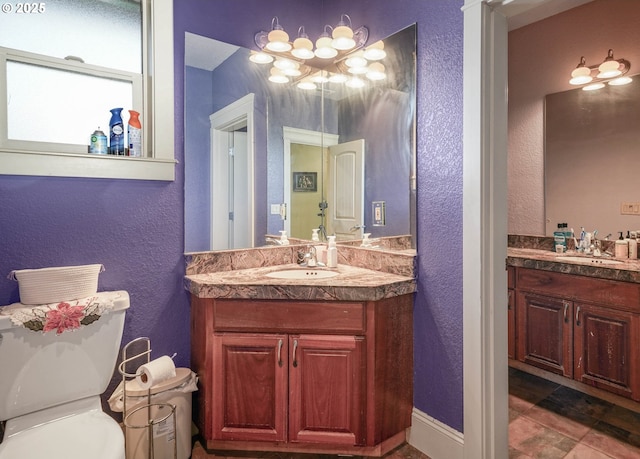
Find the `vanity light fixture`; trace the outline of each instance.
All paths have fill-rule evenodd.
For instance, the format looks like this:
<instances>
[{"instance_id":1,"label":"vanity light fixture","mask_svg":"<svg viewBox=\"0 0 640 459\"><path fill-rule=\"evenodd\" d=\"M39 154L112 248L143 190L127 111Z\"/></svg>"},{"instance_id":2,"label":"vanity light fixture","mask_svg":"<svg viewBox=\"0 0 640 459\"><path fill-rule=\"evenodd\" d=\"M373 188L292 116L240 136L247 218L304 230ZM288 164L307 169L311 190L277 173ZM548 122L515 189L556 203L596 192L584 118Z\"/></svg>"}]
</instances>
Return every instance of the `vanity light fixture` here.
<instances>
[{"instance_id":1,"label":"vanity light fixture","mask_svg":"<svg viewBox=\"0 0 640 459\"><path fill-rule=\"evenodd\" d=\"M289 51L292 47L289 41L289 37L280 24L277 17L272 18L272 29L267 35L267 42L264 46L269 50L275 52L285 52Z\"/></svg>"},{"instance_id":2,"label":"vanity light fixture","mask_svg":"<svg viewBox=\"0 0 640 459\"><path fill-rule=\"evenodd\" d=\"M280 24L277 16L273 18L270 32L260 31L253 37L259 51L251 51L249 59L258 64L273 64L269 74L269 80L280 84L292 82L300 89L313 90L317 89L317 84L325 83L342 84L356 88L363 87L367 83L359 75L365 76L370 81L386 79L385 66L377 62L386 56L383 42L379 40L365 49L369 33L365 25L353 30L350 15L342 14L337 26L325 25L321 35L314 44L305 31L304 26L299 27L297 38L290 44L288 35Z\"/></svg>"},{"instance_id":3,"label":"vanity light fixture","mask_svg":"<svg viewBox=\"0 0 640 459\"><path fill-rule=\"evenodd\" d=\"M601 64L593 66L587 66L584 56L581 57L579 63L576 68L572 71L569 83L573 85L585 85L582 89L587 91L596 90L604 87L606 83L614 86L628 84L633 80L625 74L630 70L630 62L625 59L614 59L613 49L609 49L606 57Z\"/></svg>"},{"instance_id":4,"label":"vanity light fixture","mask_svg":"<svg viewBox=\"0 0 640 459\"><path fill-rule=\"evenodd\" d=\"M338 50L332 46L333 41L331 37L327 31L327 29L332 27L329 25L325 25L323 33L316 42L316 49L314 53L316 57L323 59L329 59L334 57L338 55Z\"/></svg>"}]
</instances>

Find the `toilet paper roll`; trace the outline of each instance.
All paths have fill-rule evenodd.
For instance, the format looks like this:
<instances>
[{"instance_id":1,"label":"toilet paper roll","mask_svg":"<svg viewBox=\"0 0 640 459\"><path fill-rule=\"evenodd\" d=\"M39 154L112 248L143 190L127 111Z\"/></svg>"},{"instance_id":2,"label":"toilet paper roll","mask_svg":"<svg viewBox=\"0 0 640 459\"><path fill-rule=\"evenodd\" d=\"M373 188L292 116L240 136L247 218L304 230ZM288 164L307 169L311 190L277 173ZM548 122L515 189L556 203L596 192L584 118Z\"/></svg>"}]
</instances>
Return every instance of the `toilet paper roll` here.
<instances>
[{"instance_id":1,"label":"toilet paper roll","mask_svg":"<svg viewBox=\"0 0 640 459\"><path fill-rule=\"evenodd\" d=\"M136 372L136 380L141 389L148 389L157 384L176 376L176 371L174 361L168 356L163 356L158 358L140 366Z\"/></svg>"}]
</instances>

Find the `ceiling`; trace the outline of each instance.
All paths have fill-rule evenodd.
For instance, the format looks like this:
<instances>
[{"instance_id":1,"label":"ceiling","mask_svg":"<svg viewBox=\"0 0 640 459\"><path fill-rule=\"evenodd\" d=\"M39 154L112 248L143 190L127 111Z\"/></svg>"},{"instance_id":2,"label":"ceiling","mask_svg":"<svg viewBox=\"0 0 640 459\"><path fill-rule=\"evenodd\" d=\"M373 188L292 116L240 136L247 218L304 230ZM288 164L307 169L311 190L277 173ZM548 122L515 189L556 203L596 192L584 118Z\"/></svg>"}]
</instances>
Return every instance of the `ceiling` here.
<instances>
[{"instance_id":1,"label":"ceiling","mask_svg":"<svg viewBox=\"0 0 640 459\"><path fill-rule=\"evenodd\" d=\"M235 52L239 49L239 47L198 35L187 32L185 34L185 65L209 71L213 70Z\"/></svg>"}]
</instances>

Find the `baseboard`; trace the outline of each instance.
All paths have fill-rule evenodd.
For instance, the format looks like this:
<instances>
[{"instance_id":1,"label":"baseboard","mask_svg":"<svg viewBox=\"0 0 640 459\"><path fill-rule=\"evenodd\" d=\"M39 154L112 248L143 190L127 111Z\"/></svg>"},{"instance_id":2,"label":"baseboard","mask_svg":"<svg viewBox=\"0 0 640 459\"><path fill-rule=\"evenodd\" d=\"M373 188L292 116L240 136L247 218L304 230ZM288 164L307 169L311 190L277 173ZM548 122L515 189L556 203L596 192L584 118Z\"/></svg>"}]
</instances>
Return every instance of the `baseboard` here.
<instances>
[{"instance_id":1,"label":"baseboard","mask_svg":"<svg viewBox=\"0 0 640 459\"><path fill-rule=\"evenodd\" d=\"M408 443L428 456L432 459L463 459L464 451L464 435L432 417L414 408L412 415L412 425L408 432L407 439Z\"/></svg>"}]
</instances>

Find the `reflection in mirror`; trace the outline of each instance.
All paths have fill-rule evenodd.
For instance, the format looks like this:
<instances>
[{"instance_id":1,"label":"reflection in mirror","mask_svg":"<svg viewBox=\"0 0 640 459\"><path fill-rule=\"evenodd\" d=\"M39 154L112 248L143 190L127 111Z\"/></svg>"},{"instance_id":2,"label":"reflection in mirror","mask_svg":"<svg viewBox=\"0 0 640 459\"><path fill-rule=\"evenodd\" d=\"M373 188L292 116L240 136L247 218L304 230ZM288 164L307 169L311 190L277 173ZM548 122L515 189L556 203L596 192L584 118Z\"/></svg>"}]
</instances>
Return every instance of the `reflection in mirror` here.
<instances>
[{"instance_id":1,"label":"reflection in mirror","mask_svg":"<svg viewBox=\"0 0 640 459\"><path fill-rule=\"evenodd\" d=\"M311 91L303 91L292 85L279 85L269 82L266 77L267 69L249 61L250 50L187 33L185 42L185 251L196 251L264 245L266 234L276 235L286 228L290 236L311 240L312 229L323 227L328 234L342 234L343 238L361 238L363 232L372 233L371 237L415 235L414 127L415 123L415 25L385 39L387 78L357 90L344 91L328 82ZM246 129L248 147L254 153L229 152L229 145L218 140L228 137L246 116L253 127ZM239 243L240 238L228 237L240 229L233 219L237 215L243 215L252 230L251 242ZM232 183L243 183L254 188L240 199L235 198ZM346 222L341 221L358 196L361 212ZM240 100L249 96L253 101L249 112L233 112ZM220 244L214 242L220 227L226 228L227 240ZM228 111L227 123L212 127L212 121ZM215 160L221 149L230 160L222 166ZM355 147L361 147L362 164L356 160ZM346 193L350 186L359 186L361 191Z\"/></svg>"},{"instance_id":2,"label":"reflection in mirror","mask_svg":"<svg viewBox=\"0 0 640 459\"><path fill-rule=\"evenodd\" d=\"M577 89L549 95L545 99L545 194L546 236L552 236L559 223L566 223L578 234L581 227L590 232L598 229L598 237L602 239L609 234L616 239L621 231L626 232L640 229L639 213L632 215L623 215L623 203L640 203L638 179L638 147L640 139L640 79L636 74L630 84L622 86L607 86L596 91L585 91Z\"/></svg>"}]
</instances>

